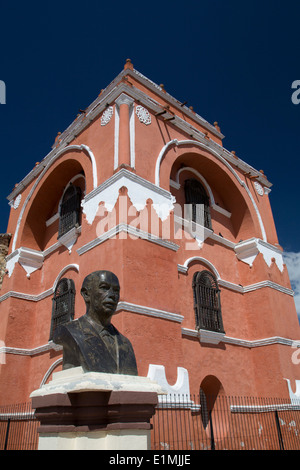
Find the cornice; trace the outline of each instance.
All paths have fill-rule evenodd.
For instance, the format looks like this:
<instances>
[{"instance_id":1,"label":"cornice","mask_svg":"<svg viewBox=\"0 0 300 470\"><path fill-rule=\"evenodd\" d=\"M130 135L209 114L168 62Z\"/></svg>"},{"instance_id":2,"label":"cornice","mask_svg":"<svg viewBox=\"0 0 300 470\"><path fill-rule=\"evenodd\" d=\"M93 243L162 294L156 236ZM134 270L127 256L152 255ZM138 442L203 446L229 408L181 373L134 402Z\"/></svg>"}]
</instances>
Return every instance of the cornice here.
<instances>
[{"instance_id":1,"label":"cornice","mask_svg":"<svg viewBox=\"0 0 300 470\"><path fill-rule=\"evenodd\" d=\"M153 112L158 113L163 110L163 106L139 89L121 81L125 76L130 75L155 93L161 98L192 119L199 125L203 127L219 138L224 138L223 134L219 133L215 127L209 123L199 115L195 113L174 98L153 82L135 70L126 69L120 73L87 108L84 112L74 120L60 136L59 145L53 148L33 170L25 176L7 198L11 202L17 195L21 193L32 180L41 173L49 161L55 154L64 149L100 114L109 106L112 105L119 96L124 93ZM203 143L209 148L212 148L232 164L239 168L246 173L254 177L266 187L270 188L272 185L261 173L214 141L205 137L205 134L200 131L194 126L175 114L168 113L165 109L164 119L172 119L172 125L180 129L194 139Z\"/></svg>"}]
</instances>

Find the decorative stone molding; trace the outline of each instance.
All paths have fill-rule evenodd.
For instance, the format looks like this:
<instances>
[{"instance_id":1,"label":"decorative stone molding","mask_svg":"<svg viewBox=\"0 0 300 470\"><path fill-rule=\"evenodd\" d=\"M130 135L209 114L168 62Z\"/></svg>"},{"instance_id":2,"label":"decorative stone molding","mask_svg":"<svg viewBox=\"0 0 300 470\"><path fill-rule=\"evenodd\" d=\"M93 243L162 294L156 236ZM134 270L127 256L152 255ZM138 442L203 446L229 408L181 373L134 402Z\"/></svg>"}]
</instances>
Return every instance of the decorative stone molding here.
<instances>
[{"instance_id":1,"label":"decorative stone molding","mask_svg":"<svg viewBox=\"0 0 300 470\"><path fill-rule=\"evenodd\" d=\"M129 131L130 151L130 165L133 169L135 166L135 132L134 111L133 113L134 105L134 98L130 97L125 93L121 93L115 101L115 123L114 146L114 169L117 169L120 163L118 158L120 157L119 153L120 123L120 106L124 104L128 106L129 120L129 126L128 133Z\"/></svg>"},{"instance_id":2,"label":"decorative stone molding","mask_svg":"<svg viewBox=\"0 0 300 470\"><path fill-rule=\"evenodd\" d=\"M47 352L53 350L57 351L61 351L62 350L62 346L56 344L51 341L47 342L49 343L29 349L23 348L16 348L12 347L4 346L0 348L0 353L11 354L15 355L30 356L30 357Z\"/></svg>"},{"instance_id":3,"label":"decorative stone molding","mask_svg":"<svg viewBox=\"0 0 300 470\"><path fill-rule=\"evenodd\" d=\"M223 341L224 337L225 337L225 333L223 333L212 331L200 329L199 332L199 339L200 343L205 343L212 344L216 345Z\"/></svg>"},{"instance_id":4,"label":"decorative stone molding","mask_svg":"<svg viewBox=\"0 0 300 470\"><path fill-rule=\"evenodd\" d=\"M43 265L44 258L63 245L64 246L71 252L73 246L76 242L79 235L81 231L81 227L75 227L59 238L59 239L56 243L45 250L44 251L40 251L22 247L12 252L6 259L6 267L10 278L17 262L23 267L27 274L27 276L29 279L31 274L38 269Z\"/></svg>"},{"instance_id":5,"label":"decorative stone molding","mask_svg":"<svg viewBox=\"0 0 300 470\"><path fill-rule=\"evenodd\" d=\"M42 267L44 259L43 253L36 250L34 250L27 248L21 247L18 251L18 261L19 263L27 273L27 277L30 278L31 273Z\"/></svg>"},{"instance_id":6,"label":"decorative stone molding","mask_svg":"<svg viewBox=\"0 0 300 470\"><path fill-rule=\"evenodd\" d=\"M123 301L118 303L117 311L123 310L144 315L160 318L180 323L182 322L184 318L183 315L178 314L149 307L147 307Z\"/></svg>"},{"instance_id":7,"label":"decorative stone molding","mask_svg":"<svg viewBox=\"0 0 300 470\"><path fill-rule=\"evenodd\" d=\"M182 218L176 215L174 215L174 220L175 224L177 224L181 227L190 235L191 239L195 239L198 245L199 249L201 249L205 240L212 237L213 233L214 232L210 229L193 221L191 215L189 219ZM175 233L176 231L176 225L175 226Z\"/></svg>"},{"instance_id":8,"label":"decorative stone molding","mask_svg":"<svg viewBox=\"0 0 300 470\"><path fill-rule=\"evenodd\" d=\"M177 367L177 379L175 385L169 385L169 384L166 378L165 366L161 365L157 365L149 364L147 376L150 380L155 382L161 386L161 388L167 392L167 394L158 396L158 408L172 408L172 406L178 406L178 398L184 397L184 403L181 403L181 407L184 408L192 409L192 411L199 411L200 406L195 404L190 398L189 374L187 369L181 367Z\"/></svg>"},{"instance_id":9,"label":"decorative stone molding","mask_svg":"<svg viewBox=\"0 0 300 470\"><path fill-rule=\"evenodd\" d=\"M184 337L198 338L201 343L217 344L221 342L225 344L232 344L238 346L249 348L253 348L279 344L291 347L295 342L295 340L278 336L271 337L255 340L248 340L226 336L226 334L222 334L215 332L211 332L207 331L204 335L204 330L199 330L201 331L185 328L181 328L182 334Z\"/></svg>"},{"instance_id":10,"label":"decorative stone molding","mask_svg":"<svg viewBox=\"0 0 300 470\"><path fill-rule=\"evenodd\" d=\"M113 108L114 107L110 106L103 112L103 114L101 118L101 126L103 126L107 125L110 121L112 117L113 113Z\"/></svg>"},{"instance_id":11,"label":"decorative stone molding","mask_svg":"<svg viewBox=\"0 0 300 470\"><path fill-rule=\"evenodd\" d=\"M171 210L174 208L175 198L167 191L161 188L125 169L121 169L105 182L87 195L85 197L82 202L83 211L89 224L92 224L96 215L100 203L104 202L106 209L111 213L117 201L119 195L119 191L123 186L127 188L129 197L134 207L139 211L145 208L148 199L153 200L153 206L159 218L163 221L167 219Z\"/></svg>"},{"instance_id":12,"label":"decorative stone molding","mask_svg":"<svg viewBox=\"0 0 300 470\"><path fill-rule=\"evenodd\" d=\"M16 209L19 207L22 197L22 196L20 193L15 199L13 202L13 208Z\"/></svg>"},{"instance_id":13,"label":"decorative stone molding","mask_svg":"<svg viewBox=\"0 0 300 470\"><path fill-rule=\"evenodd\" d=\"M151 123L151 116L147 109L142 106L138 105L137 107L136 105L136 114L140 122L145 124L146 125L150 125Z\"/></svg>"},{"instance_id":14,"label":"decorative stone molding","mask_svg":"<svg viewBox=\"0 0 300 470\"><path fill-rule=\"evenodd\" d=\"M295 380L296 385L296 389L294 393L291 386L290 380L286 378L283 379L287 382L287 384L291 401L295 400L299 403L297 404L300 405L300 380Z\"/></svg>"},{"instance_id":15,"label":"decorative stone molding","mask_svg":"<svg viewBox=\"0 0 300 470\"><path fill-rule=\"evenodd\" d=\"M252 266L255 259L258 254L262 253L264 259L269 268L274 260L278 268L282 273L284 267L282 251L270 244L262 240L255 238L251 238L251 239L241 242L235 245L235 250L237 258L246 263Z\"/></svg>"},{"instance_id":16,"label":"decorative stone molding","mask_svg":"<svg viewBox=\"0 0 300 470\"><path fill-rule=\"evenodd\" d=\"M73 245L75 244L79 235L81 231L81 227L73 227L73 228L63 235L58 239L59 243L65 246L69 251L69 253L71 253Z\"/></svg>"},{"instance_id":17,"label":"decorative stone molding","mask_svg":"<svg viewBox=\"0 0 300 470\"><path fill-rule=\"evenodd\" d=\"M179 245L167 240L161 238L130 225L123 223L115 226L108 230L104 233L80 248L76 252L81 255L101 244L107 240L115 237L117 234L124 233L128 234L130 236L136 237L159 245L171 250L176 251L179 249Z\"/></svg>"},{"instance_id":18,"label":"decorative stone molding","mask_svg":"<svg viewBox=\"0 0 300 470\"><path fill-rule=\"evenodd\" d=\"M0 234L0 290L2 285L2 284L6 269L6 258L12 234L4 233L6 234Z\"/></svg>"},{"instance_id":19,"label":"decorative stone molding","mask_svg":"<svg viewBox=\"0 0 300 470\"><path fill-rule=\"evenodd\" d=\"M125 93L121 93L115 101L118 107L122 105L123 104L125 104L129 106L132 106L134 102L134 99L126 94Z\"/></svg>"},{"instance_id":20,"label":"decorative stone molding","mask_svg":"<svg viewBox=\"0 0 300 470\"><path fill-rule=\"evenodd\" d=\"M197 255L186 260L183 265L177 264L178 272L183 274L187 274L189 268L189 264L194 261L197 261L204 264L209 267L215 275L217 279L219 286L224 287L228 289L242 294L254 291L263 288L271 288L291 296L294 296L294 291L291 289L280 285L272 281L268 280L264 280L257 283L245 286L228 281L221 278L219 273L213 264L206 259Z\"/></svg>"},{"instance_id":21,"label":"decorative stone molding","mask_svg":"<svg viewBox=\"0 0 300 470\"><path fill-rule=\"evenodd\" d=\"M265 195L264 194L264 190L260 183L256 181L255 180L254 185L255 189L257 193L261 196Z\"/></svg>"}]
</instances>

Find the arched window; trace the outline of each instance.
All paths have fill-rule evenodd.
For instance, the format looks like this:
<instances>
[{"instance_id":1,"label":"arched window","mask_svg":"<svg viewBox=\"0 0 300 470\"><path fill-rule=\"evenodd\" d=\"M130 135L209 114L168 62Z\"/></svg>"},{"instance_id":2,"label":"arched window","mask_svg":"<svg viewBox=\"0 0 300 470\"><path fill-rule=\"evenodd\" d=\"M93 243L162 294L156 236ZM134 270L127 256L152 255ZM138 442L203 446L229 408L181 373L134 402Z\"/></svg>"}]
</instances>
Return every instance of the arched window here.
<instances>
[{"instance_id":1,"label":"arched window","mask_svg":"<svg viewBox=\"0 0 300 470\"><path fill-rule=\"evenodd\" d=\"M194 305L196 325L196 329L202 329L224 333L221 311L220 296L220 292L216 278L212 273L206 270L194 273L193 282Z\"/></svg>"},{"instance_id":2,"label":"arched window","mask_svg":"<svg viewBox=\"0 0 300 470\"><path fill-rule=\"evenodd\" d=\"M207 228L212 229L211 223L211 219L209 203L209 199L204 188L200 182L196 179L192 178L185 181L185 200L186 204L191 205L191 217L192 221L197 223Z\"/></svg>"},{"instance_id":3,"label":"arched window","mask_svg":"<svg viewBox=\"0 0 300 470\"><path fill-rule=\"evenodd\" d=\"M69 322L69 321L73 320L74 316L75 292L75 285L72 279L63 278L59 281L55 290L54 296L52 300L52 313L50 335L49 340L52 340L54 331L58 325Z\"/></svg>"},{"instance_id":4,"label":"arched window","mask_svg":"<svg viewBox=\"0 0 300 470\"><path fill-rule=\"evenodd\" d=\"M81 208L81 200L82 194L80 188L70 183L70 184L64 194L61 204L59 212L59 225L58 238L60 237L76 226L80 226Z\"/></svg>"}]
</instances>

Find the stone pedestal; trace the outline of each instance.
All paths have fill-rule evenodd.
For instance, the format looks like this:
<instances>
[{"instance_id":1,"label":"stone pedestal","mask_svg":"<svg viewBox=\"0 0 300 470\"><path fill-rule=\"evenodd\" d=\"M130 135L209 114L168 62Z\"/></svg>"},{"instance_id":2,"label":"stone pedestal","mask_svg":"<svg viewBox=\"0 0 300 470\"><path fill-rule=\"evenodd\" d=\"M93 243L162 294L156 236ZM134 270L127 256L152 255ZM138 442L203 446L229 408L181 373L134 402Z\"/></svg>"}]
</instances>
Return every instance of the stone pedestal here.
<instances>
[{"instance_id":1,"label":"stone pedestal","mask_svg":"<svg viewBox=\"0 0 300 470\"><path fill-rule=\"evenodd\" d=\"M158 394L165 394L164 390L155 382L146 377L129 376L125 375L85 372L79 367L53 374L52 382L31 393L32 404L37 418L40 422L39 433L39 450L145 450L150 449L150 433L151 427L150 420L155 412L155 407L158 402Z\"/></svg>"}]
</instances>

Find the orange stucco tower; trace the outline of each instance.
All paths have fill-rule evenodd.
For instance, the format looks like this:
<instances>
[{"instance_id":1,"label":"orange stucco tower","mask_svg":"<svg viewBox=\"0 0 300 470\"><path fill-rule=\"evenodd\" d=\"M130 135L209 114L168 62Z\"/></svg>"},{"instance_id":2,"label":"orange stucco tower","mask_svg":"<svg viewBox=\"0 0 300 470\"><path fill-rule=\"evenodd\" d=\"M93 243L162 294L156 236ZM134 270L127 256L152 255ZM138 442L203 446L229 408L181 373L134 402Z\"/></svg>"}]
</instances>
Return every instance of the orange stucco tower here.
<instances>
[{"instance_id":1,"label":"orange stucco tower","mask_svg":"<svg viewBox=\"0 0 300 470\"><path fill-rule=\"evenodd\" d=\"M223 136L217 123L211 124L133 68L128 59L123 70L55 141L52 150L14 189L8 197L11 209L7 231L11 237L0 298L0 333L2 360L0 366L0 404L28 401L31 392L50 379L52 373L62 368L62 350L52 342L53 331L58 323L78 318L86 312L80 291L83 278L93 271L103 269L113 271L119 278L121 289L118 310L113 323L131 342L135 351L139 375L145 376L159 366L171 386L176 382L179 371L185 370L186 385L192 394L200 392L290 398L289 383L294 391L295 381L300 380L299 366L293 357L295 343L300 337L299 325L287 270L278 241L268 196L271 185L264 173L253 168L222 146Z\"/></svg>"}]
</instances>

